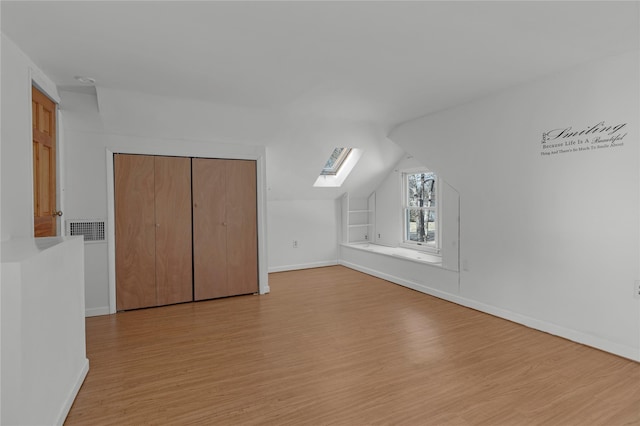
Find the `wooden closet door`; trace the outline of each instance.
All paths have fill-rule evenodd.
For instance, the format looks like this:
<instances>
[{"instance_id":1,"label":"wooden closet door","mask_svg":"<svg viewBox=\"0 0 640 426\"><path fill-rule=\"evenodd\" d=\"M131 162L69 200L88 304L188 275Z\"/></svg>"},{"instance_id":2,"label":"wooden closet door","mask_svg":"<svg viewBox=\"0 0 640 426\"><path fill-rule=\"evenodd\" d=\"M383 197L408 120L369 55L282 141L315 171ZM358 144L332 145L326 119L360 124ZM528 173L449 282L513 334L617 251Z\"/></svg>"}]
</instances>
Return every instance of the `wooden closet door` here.
<instances>
[{"instance_id":1,"label":"wooden closet door","mask_svg":"<svg viewBox=\"0 0 640 426\"><path fill-rule=\"evenodd\" d=\"M227 269L229 291L233 294L246 294L258 292L258 276L257 235L257 201L256 162L244 160L227 160L227 196L226 200L227 220Z\"/></svg>"},{"instance_id":2,"label":"wooden closet door","mask_svg":"<svg viewBox=\"0 0 640 426\"><path fill-rule=\"evenodd\" d=\"M193 296L192 279L191 179L191 159L182 157L155 157L155 218L156 224L155 233L155 255L157 305L163 305L191 301Z\"/></svg>"},{"instance_id":3,"label":"wooden closet door","mask_svg":"<svg viewBox=\"0 0 640 426\"><path fill-rule=\"evenodd\" d=\"M227 286L227 244L226 191L227 181L225 160L193 158L192 164L193 211L194 293L194 300L201 300L227 296L231 293Z\"/></svg>"},{"instance_id":4,"label":"wooden closet door","mask_svg":"<svg viewBox=\"0 0 640 426\"><path fill-rule=\"evenodd\" d=\"M155 242L155 223L154 158L150 156L116 154L114 158L115 191L116 277L116 302L117 310L134 309L156 305Z\"/></svg>"},{"instance_id":5,"label":"wooden closet door","mask_svg":"<svg viewBox=\"0 0 640 426\"><path fill-rule=\"evenodd\" d=\"M193 191L194 259L194 299L199 300L253 293L258 292L257 243L256 161L208 159L193 159L192 166Z\"/></svg>"}]
</instances>

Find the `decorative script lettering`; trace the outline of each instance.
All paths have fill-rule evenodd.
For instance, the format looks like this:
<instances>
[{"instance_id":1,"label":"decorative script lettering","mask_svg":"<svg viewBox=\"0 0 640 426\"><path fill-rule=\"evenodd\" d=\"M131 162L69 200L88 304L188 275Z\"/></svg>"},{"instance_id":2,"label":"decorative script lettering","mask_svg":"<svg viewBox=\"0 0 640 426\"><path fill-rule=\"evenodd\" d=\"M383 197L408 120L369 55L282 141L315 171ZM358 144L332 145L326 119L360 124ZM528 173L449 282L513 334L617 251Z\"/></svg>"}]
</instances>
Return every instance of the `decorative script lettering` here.
<instances>
[{"instance_id":1,"label":"decorative script lettering","mask_svg":"<svg viewBox=\"0 0 640 426\"><path fill-rule=\"evenodd\" d=\"M550 156L560 154L593 151L604 149L624 147L624 141L623 140L626 136L627 123L622 123L613 125L607 124L604 120L598 123L574 130L573 127L559 128L550 130L542 133L542 145L541 156Z\"/></svg>"}]
</instances>

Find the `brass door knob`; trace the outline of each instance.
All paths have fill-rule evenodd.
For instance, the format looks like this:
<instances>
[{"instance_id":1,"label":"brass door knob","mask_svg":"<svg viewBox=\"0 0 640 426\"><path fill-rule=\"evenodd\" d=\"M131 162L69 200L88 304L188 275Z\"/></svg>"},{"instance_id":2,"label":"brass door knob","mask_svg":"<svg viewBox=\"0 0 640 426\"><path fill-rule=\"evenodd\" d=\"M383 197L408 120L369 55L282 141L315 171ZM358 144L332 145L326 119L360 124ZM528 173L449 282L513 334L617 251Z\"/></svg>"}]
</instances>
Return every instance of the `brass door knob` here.
<instances>
[{"instance_id":1,"label":"brass door knob","mask_svg":"<svg viewBox=\"0 0 640 426\"><path fill-rule=\"evenodd\" d=\"M63 212L61 211L56 211L54 210L52 214L53 217L58 216L62 216L63 214Z\"/></svg>"}]
</instances>

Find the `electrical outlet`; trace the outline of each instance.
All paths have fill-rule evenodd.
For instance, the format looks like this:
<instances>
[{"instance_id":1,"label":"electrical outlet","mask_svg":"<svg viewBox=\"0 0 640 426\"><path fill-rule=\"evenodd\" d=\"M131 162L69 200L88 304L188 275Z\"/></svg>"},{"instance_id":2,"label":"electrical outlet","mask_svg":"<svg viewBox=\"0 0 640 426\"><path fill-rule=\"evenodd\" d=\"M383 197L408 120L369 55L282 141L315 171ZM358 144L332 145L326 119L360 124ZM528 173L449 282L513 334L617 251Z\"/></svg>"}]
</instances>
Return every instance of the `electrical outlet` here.
<instances>
[{"instance_id":1,"label":"electrical outlet","mask_svg":"<svg viewBox=\"0 0 640 426\"><path fill-rule=\"evenodd\" d=\"M295 240L293 242L293 248L298 248L298 242L299 241Z\"/></svg>"},{"instance_id":2,"label":"electrical outlet","mask_svg":"<svg viewBox=\"0 0 640 426\"><path fill-rule=\"evenodd\" d=\"M467 259L462 259L462 267L463 271L469 271L469 263Z\"/></svg>"},{"instance_id":3,"label":"electrical outlet","mask_svg":"<svg viewBox=\"0 0 640 426\"><path fill-rule=\"evenodd\" d=\"M366 240L368 240L368 236L366 233L364 236L365 241Z\"/></svg>"},{"instance_id":4,"label":"electrical outlet","mask_svg":"<svg viewBox=\"0 0 640 426\"><path fill-rule=\"evenodd\" d=\"M640 299L640 280L636 280L634 283L634 297L638 299Z\"/></svg>"}]
</instances>

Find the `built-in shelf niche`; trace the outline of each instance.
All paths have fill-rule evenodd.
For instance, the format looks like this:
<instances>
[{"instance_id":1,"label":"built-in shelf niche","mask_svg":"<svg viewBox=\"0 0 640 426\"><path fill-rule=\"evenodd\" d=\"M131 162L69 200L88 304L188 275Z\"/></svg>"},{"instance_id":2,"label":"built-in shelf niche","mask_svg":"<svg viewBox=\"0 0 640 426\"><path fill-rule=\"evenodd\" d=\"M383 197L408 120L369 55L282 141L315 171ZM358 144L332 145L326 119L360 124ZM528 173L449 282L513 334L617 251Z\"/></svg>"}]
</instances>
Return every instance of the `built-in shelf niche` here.
<instances>
[{"instance_id":1,"label":"built-in shelf niche","mask_svg":"<svg viewBox=\"0 0 640 426\"><path fill-rule=\"evenodd\" d=\"M342 199L342 205L343 243L373 242L375 217L375 193L368 198L351 198L348 193L344 193Z\"/></svg>"}]
</instances>

